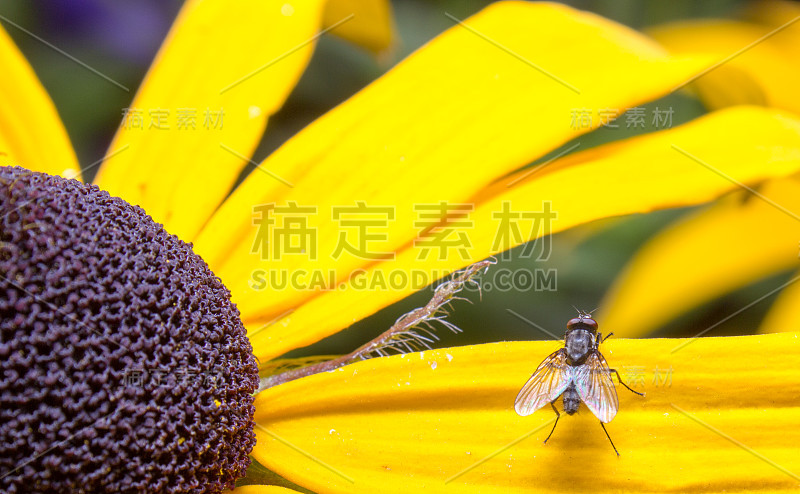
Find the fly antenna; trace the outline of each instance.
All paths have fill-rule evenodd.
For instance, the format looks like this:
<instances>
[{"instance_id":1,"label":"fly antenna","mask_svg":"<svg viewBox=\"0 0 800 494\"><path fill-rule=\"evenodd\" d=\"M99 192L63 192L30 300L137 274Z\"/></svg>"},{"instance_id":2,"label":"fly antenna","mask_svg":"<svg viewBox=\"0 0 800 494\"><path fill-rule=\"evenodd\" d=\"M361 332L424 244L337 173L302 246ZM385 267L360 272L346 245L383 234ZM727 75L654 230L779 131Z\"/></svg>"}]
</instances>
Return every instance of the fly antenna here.
<instances>
[{"instance_id":1,"label":"fly antenna","mask_svg":"<svg viewBox=\"0 0 800 494\"><path fill-rule=\"evenodd\" d=\"M599 307L596 308L591 311L587 312L577 308L576 306L572 305L572 306L577 312L580 319L587 318L589 318L593 312L595 312Z\"/></svg>"}]
</instances>

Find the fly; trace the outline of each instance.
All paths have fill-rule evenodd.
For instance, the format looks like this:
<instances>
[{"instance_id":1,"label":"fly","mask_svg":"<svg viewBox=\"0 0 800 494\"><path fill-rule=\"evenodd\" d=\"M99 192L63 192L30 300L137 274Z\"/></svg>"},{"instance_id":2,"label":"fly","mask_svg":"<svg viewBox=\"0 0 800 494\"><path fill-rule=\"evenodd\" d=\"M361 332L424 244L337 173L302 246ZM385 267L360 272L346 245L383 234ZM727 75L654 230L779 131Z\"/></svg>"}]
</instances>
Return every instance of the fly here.
<instances>
[{"instance_id":1,"label":"fly","mask_svg":"<svg viewBox=\"0 0 800 494\"><path fill-rule=\"evenodd\" d=\"M563 397L563 410L569 415L577 413L581 400L598 419L615 452L619 454L604 425L614 419L619 407L619 400L610 374L615 373L620 383L633 393L644 397L644 394L633 390L624 383L616 369L610 369L605 359L598 349L599 344L612 335L612 332L604 338L597 330L599 324L587 313L579 312L579 316L568 321L565 336L565 346L545 358L522 388L515 401L515 410L521 416L527 416L549 403L557 415L556 421L544 444L551 437L561 415L554 404L559 397Z\"/></svg>"}]
</instances>

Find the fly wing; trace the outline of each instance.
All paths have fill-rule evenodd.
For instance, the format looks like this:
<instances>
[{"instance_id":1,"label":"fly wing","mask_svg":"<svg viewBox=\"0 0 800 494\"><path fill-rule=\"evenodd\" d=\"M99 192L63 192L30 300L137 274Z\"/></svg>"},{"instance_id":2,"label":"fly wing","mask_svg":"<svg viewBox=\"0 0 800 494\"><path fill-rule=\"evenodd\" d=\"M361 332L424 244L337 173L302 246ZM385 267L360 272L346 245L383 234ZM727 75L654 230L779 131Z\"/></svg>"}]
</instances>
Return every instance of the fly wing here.
<instances>
[{"instance_id":1,"label":"fly wing","mask_svg":"<svg viewBox=\"0 0 800 494\"><path fill-rule=\"evenodd\" d=\"M520 391L515 401L515 410L521 416L529 415L559 397L569 385L572 376L571 367L567 364L566 352L563 348L548 356L539 366Z\"/></svg>"},{"instance_id":2,"label":"fly wing","mask_svg":"<svg viewBox=\"0 0 800 494\"><path fill-rule=\"evenodd\" d=\"M610 422L615 416L619 407L619 402L615 387L611 378L607 362L600 352L595 351L588 358L585 363L577 368L575 372L575 381L577 390L581 399L597 418L604 423Z\"/></svg>"}]
</instances>

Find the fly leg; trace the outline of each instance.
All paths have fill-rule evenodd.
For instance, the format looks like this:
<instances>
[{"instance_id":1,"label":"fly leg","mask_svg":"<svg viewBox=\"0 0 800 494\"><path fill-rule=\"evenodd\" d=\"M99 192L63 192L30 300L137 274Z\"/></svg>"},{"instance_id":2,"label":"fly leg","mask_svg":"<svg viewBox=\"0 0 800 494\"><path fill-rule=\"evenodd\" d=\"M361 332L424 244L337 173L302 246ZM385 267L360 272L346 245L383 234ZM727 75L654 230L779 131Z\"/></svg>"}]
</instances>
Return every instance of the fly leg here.
<instances>
[{"instance_id":1,"label":"fly leg","mask_svg":"<svg viewBox=\"0 0 800 494\"><path fill-rule=\"evenodd\" d=\"M621 377L619 373L616 369L608 369L608 372L612 373L610 372L616 373L619 383L626 387L627 389L636 394L640 396L645 396L645 393L641 393L636 391L631 388L621 380Z\"/></svg>"},{"instance_id":2,"label":"fly leg","mask_svg":"<svg viewBox=\"0 0 800 494\"><path fill-rule=\"evenodd\" d=\"M550 433L544 441L545 445L549 439L554 431L558 421L560 417L560 414L553 403L557 400L554 400L550 402L551 406L556 414L557 416L556 420L552 429Z\"/></svg>"},{"instance_id":3,"label":"fly leg","mask_svg":"<svg viewBox=\"0 0 800 494\"><path fill-rule=\"evenodd\" d=\"M616 373L619 383L626 387L627 389L636 394L642 396L646 394L635 391L622 381L621 377L619 373L616 369L608 369L608 372ZM604 342L607 339L613 335L613 331L600 340L600 343ZM602 336L598 333L598 339Z\"/></svg>"},{"instance_id":4,"label":"fly leg","mask_svg":"<svg viewBox=\"0 0 800 494\"><path fill-rule=\"evenodd\" d=\"M603 429L608 439L612 446L612 447L619 458L620 455L609 435L605 427L604 426L603 422L600 422L601 426Z\"/></svg>"}]
</instances>

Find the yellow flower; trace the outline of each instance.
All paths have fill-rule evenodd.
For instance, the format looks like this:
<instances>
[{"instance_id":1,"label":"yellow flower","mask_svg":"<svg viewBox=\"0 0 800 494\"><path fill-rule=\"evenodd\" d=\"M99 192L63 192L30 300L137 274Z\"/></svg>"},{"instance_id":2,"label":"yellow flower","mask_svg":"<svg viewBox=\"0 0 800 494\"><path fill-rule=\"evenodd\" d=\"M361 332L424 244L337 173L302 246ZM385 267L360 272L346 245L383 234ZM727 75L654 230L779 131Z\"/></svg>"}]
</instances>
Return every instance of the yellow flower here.
<instances>
[{"instance_id":1,"label":"yellow flower","mask_svg":"<svg viewBox=\"0 0 800 494\"><path fill-rule=\"evenodd\" d=\"M98 186L141 207L196 249L232 292L261 363L335 333L416 290L408 283L391 290L360 290L359 283L388 272L446 273L531 239L529 235L498 246L495 241L497 211L539 211L546 200L558 214L553 232L602 218L711 201L736 187L686 156L697 156L746 185L789 175L800 170L800 120L789 112L743 105L715 112L678 127L577 152L530 170L524 166L608 121L608 110L631 108L669 93L707 65L705 58L674 59L647 37L595 15L548 3L500 2L455 25L346 102L321 117L267 158L228 196L230 190L265 129L268 117L281 105L309 58L325 2L189 2L184 8L130 108L224 110L224 126L218 133L129 128L124 122L97 177ZM797 402L787 391L799 383L790 363L800 352L795 334L721 339L610 341L601 347L612 366L645 367L647 398L621 393L621 413L609 428L622 457L618 461L589 413L571 417L545 447L540 444L554 416L543 411L522 419L513 412L514 396L538 363L558 346L554 343L501 343L423 352L370 360L267 389L256 397L256 446L252 454L263 465L296 484L318 492L406 492L410 490L472 492L587 490L788 490L797 486ZM70 174L79 168L47 96L7 37L0 39L0 55L9 75L0 80L5 105L0 120L0 149L7 161L34 170ZM306 218L317 237L317 260L307 253L275 259L254 248L260 232L254 207L311 206L320 213ZM414 205L470 204L472 226L465 255L419 257ZM335 206L356 206L390 206L395 213L387 235L374 241L374 250L394 254L389 260L328 256L341 237L329 211ZM265 290L251 283L256 271L333 272L336 290ZM383 2L328 2L341 16L332 26ZM280 492L280 487L247 486L236 492ZM587 110L588 125L576 125L571 120L576 110ZM436 219L446 225L457 220L441 213Z\"/></svg>"},{"instance_id":2,"label":"yellow flower","mask_svg":"<svg viewBox=\"0 0 800 494\"><path fill-rule=\"evenodd\" d=\"M716 108L738 104L759 104L788 109L796 112L800 111L800 103L795 90L800 81L800 70L797 65L797 60L800 55L800 31L797 26L800 9L794 2L783 0L757 0L751 2L745 11L743 20L717 19L700 19L676 22L651 28L649 33L672 52L676 54L704 55L715 61L694 80L693 88L708 106Z\"/></svg>"},{"instance_id":3,"label":"yellow flower","mask_svg":"<svg viewBox=\"0 0 800 494\"><path fill-rule=\"evenodd\" d=\"M800 182L797 174L784 178L769 180L754 188L742 184L739 192L683 218L651 239L632 260L603 304L602 318L620 335L633 336L645 334L693 308L750 284L796 270L800 253ZM754 3L748 11L747 20L708 20L674 23L653 29L653 35L676 53L708 56L726 63L710 65L714 68L697 79L693 86L706 103L715 108L745 103L789 109L796 112L800 110L800 99L795 88L800 81L798 66L800 59L800 6L793 2L764 1ZM750 305L767 304L770 296L779 294L759 329L763 333L799 331L800 327L794 320L794 310L800 297L800 285L796 273L775 283ZM689 268L692 276L674 276ZM731 309L729 317L739 314ZM697 330L711 331L714 327Z\"/></svg>"}]
</instances>

